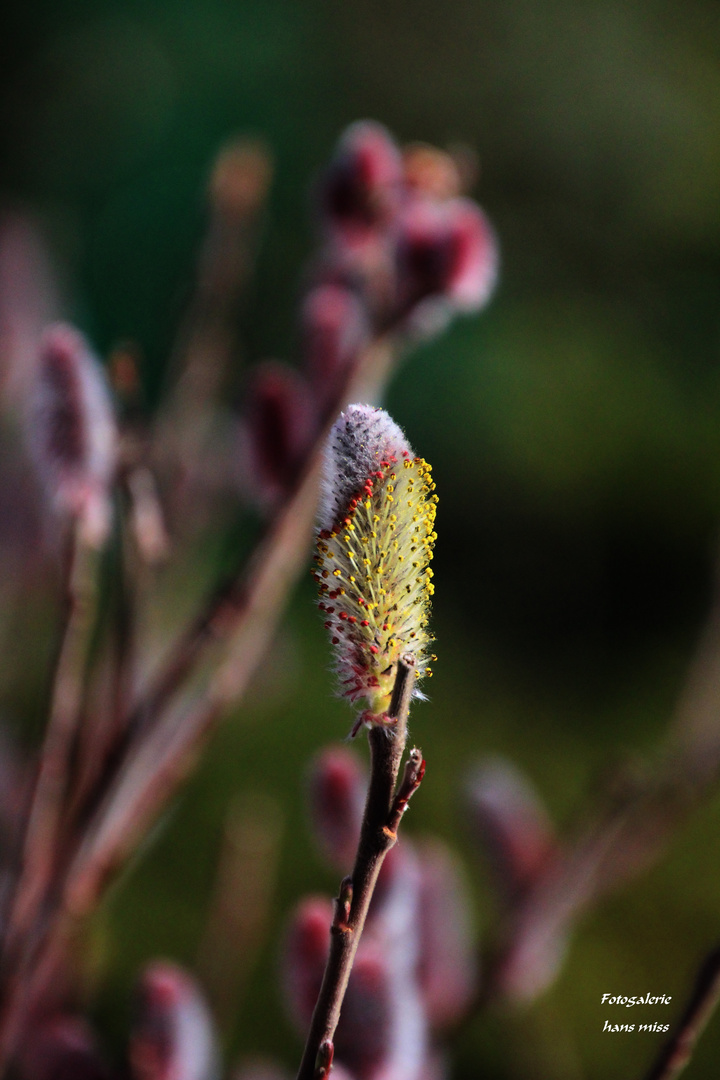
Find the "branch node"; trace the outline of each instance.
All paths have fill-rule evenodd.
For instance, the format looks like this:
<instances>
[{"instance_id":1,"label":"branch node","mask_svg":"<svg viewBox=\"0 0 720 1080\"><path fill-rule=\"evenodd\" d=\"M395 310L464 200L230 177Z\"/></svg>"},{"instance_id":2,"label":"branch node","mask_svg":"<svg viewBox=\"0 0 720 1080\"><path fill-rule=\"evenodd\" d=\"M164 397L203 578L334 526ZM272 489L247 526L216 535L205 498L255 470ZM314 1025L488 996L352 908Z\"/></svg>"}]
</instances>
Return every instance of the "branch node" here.
<instances>
[{"instance_id":1,"label":"branch node","mask_svg":"<svg viewBox=\"0 0 720 1080\"><path fill-rule=\"evenodd\" d=\"M403 777L394 800L387 823L384 829L385 834L395 838L402 817L408 808L409 801L422 782L425 772L426 764L419 749L413 748L406 763Z\"/></svg>"},{"instance_id":2,"label":"branch node","mask_svg":"<svg viewBox=\"0 0 720 1080\"><path fill-rule=\"evenodd\" d=\"M338 896L334 901L334 915L331 930L334 933L347 933L352 934L352 929L349 925L350 914L353 897L353 882L351 876L346 876L341 882Z\"/></svg>"},{"instance_id":3,"label":"branch node","mask_svg":"<svg viewBox=\"0 0 720 1080\"><path fill-rule=\"evenodd\" d=\"M315 1080L324 1080L329 1076L332 1066L334 1054L334 1043L328 1039L321 1043L316 1057L315 1066Z\"/></svg>"}]
</instances>

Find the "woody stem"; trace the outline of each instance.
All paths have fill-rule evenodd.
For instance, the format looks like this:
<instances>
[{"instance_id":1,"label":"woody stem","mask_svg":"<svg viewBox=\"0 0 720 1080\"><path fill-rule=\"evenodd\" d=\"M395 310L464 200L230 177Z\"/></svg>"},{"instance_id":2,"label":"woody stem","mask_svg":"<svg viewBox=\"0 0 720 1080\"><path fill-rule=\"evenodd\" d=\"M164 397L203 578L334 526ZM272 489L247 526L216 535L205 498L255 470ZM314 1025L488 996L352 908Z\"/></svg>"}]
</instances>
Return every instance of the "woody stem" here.
<instances>
[{"instance_id":1,"label":"woody stem","mask_svg":"<svg viewBox=\"0 0 720 1080\"><path fill-rule=\"evenodd\" d=\"M371 756L371 774L355 864L351 876L342 882L331 931L330 950L321 987L314 1012L297 1080L310 1080L328 1073L327 1061L332 1059L332 1045L351 971L380 869L385 857L396 841L396 826L409 797L419 784L424 766L418 751L413 752L397 797L395 793L400 765L407 737L407 720L414 679L414 666L411 657L400 660L388 716L393 722L390 736L384 727L372 727L369 733ZM414 773L409 781L408 772Z\"/></svg>"}]
</instances>

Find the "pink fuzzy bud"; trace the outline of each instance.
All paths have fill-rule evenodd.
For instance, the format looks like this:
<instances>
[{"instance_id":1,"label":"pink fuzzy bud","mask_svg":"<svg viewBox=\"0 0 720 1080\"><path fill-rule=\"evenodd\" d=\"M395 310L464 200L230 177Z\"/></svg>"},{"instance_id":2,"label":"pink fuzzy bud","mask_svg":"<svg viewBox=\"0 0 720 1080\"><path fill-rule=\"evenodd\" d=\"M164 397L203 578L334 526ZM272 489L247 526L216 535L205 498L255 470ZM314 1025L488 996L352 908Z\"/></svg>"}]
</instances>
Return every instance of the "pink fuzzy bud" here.
<instances>
[{"instance_id":1,"label":"pink fuzzy bud","mask_svg":"<svg viewBox=\"0 0 720 1080\"><path fill-rule=\"evenodd\" d=\"M41 344L36 386L32 397L30 427L32 445L39 473L49 498L59 512L77 520L87 541L96 546L104 542L110 523L110 488L116 464L117 433L109 391L101 367L82 336L70 326L57 324L44 333Z\"/></svg>"},{"instance_id":2,"label":"pink fuzzy bud","mask_svg":"<svg viewBox=\"0 0 720 1080\"><path fill-rule=\"evenodd\" d=\"M576 898L562 880L551 880L549 889L537 904L531 904L522 909L521 917L512 923L509 946L496 963L492 981L494 996L515 1003L532 1001L552 985L564 962L576 914Z\"/></svg>"},{"instance_id":3,"label":"pink fuzzy bud","mask_svg":"<svg viewBox=\"0 0 720 1080\"><path fill-rule=\"evenodd\" d=\"M466 885L459 861L446 845L438 840L424 843L420 850L419 936L420 950L418 976L430 1026L437 1031L461 1020L471 1002L476 984L476 962L470 923L470 910Z\"/></svg>"},{"instance_id":4,"label":"pink fuzzy bud","mask_svg":"<svg viewBox=\"0 0 720 1080\"><path fill-rule=\"evenodd\" d=\"M397 238L397 260L400 304L403 311L410 311L419 305L446 303L450 311L469 312L480 310L489 299L496 281L498 257L494 234L484 214L474 202L464 197L443 201L419 197L409 201L400 219ZM415 319L424 322L428 310L415 311Z\"/></svg>"},{"instance_id":5,"label":"pink fuzzy bud","mask_svg":"<svg viewBox=\"0 0 720 1080\"><path fill-rule=\"evenodd\" d=\"M388 1018L380 1068L372 1072L373 1080L419 1080L424 1072L428 1054L428 1023L418 975L421 923L420 900L421 877L419 863L413 846L406 840L389 851L381 872L380 888L376 888L357 959L380 968L375 977L377 986L376 993ZM340 1053L341 1059L355 1069L354 1060ZM359 989L367 993L367 981ZM390 873L385 873L390 862Z\"/></svg>"},{"instance_id":6,"label":"pink fuzzy bud","mask_svg":"<svg viewBox=\"0 0 720 1080\"><path fill-rule=\"evenodd\" d=\"M427 651L430 640L427 629L430 599L434 591L430 566L436 535L434 531L436 501L430 467L422 458L414 457L402 432L385 411L362 405L351 405L337 420L328 439L314 574L320 593L319 605L334 648L341 693L352 702L364 699L370 707L360 720L366 724L383 723L389 705L399 659L408 654L414 659L416 676L431 675Z\"/></svg>"},{"instance_id":7,"label":"pink fuzzy bud","mask_svg":"<svg viewBox=\"0 0 720 1080\"><path fill-rule=\"evenodd\" d=\"M339 239L351 246L361 245L385 227L398 210L402 192L402 160L397 147L385 128L375 122L361 121L350 126L341 138L336 152L321 183L320 204L326 222Z\"/></svg>"},{"instance_id":8,"label":"pink fuzzy bud","mask_svg":"<svg viewBox=\"0 0 720 1080\"><path fill-rule=\"evenodd\" d=\"M285 1002L290 1015L300 1031L304 1032L311 1019L321 984L330 944L330 928L333 916L333 904L324 897L308 897L300 903L291 918L286 935L282 958L282 978Z\"/></svg>"},{"instance_id":9,"label":"pink fuzzy bud","mask_svg":"<svg viewBox=\"0 0 720 1080\"><path fill-rule=\"evenodd\" d=\"M396 933L405 940L398 946L392 935L392 926L385 928L391 933L362 940L350 978L335 1038L336 1057L359 1080L421 1080L428 1059L427 1027L422 1004L412 972L414 953L409 941L414 935L412 926L396 925Z\"/></svg>"},{"instance_id":10,"label":"pink fuzzy bud","mask_svg":"<svg viewBox=\"0 0 720 1080\"><path fill-rule=\"evenodd\" d=\"M279 362L269 361L257 366L248 393L247 421L248 451L252 486L263 501L273 502L286 490L295 477L315 428L315 408L309 386L302 375L289 366Z\"/></svg>"},{"instance_id":11,"label":"pink fuzzy bud","mask_svg":"<svg viewBox=\"0 0 720 1080\"><path fill-rule=\"evenodd\" d=\"M354 754L345 749L331 748L322 752L315 761L311 769L309 779L309 797L313 831L329 861L341 870L346 871L352 866L357 846L367 785L367 779Z\"/></svg>"},{"instance_id":12,"label":"pink fuzzy bud","mask_svg":"<svg viewBox=\"0 0 720 1080\"><path fill-rule=\"evenodd\" d=\"M32 1038L25 1040L19 1050L17 1058L18 1071L23 1080L107 1080L109 1072L99 1053L93 1033L85 1020L79 1017L64 1015L59 1015L36 1021L32 1033Z\"/></svg>"},{"instance_id":13,"label":"pink fuzzy bud","mask_svg":"<svg viewBox=\"0 0 720 1080\"><path fill-rule=\"evenodd\" d=\"M167 962L155 962L146 969L139 985L137 1019L131 1036L130 1057L134 1077L138 1080L214 1080L219 1074L218 1054L213 1023L206 1003L195 981L179 967Z\"/></svg>"},{"instance_id":14,"label":"pink fuzzy bud","mask_svg":"<svg viewBox=\"0 0 720 1080\"><path fill-rule=\"evenodd\" d=\"M393 1039L394 1008L392 998L392 984L388 966L380 950L360 946L355 960L335 1037L335 1048L338 1059L360 1080L367 1080L380 1074L382 1067L390 1055Z\"/></svg>"},{"instance_id":15,"label":"pink fuzzy bud","mask_svg":"<svg viewBox=\"0 0 720 1080\"><path fill-rule=\"evenodd\" d=\"M500 888L507 898L513 899L524 892L546 867L555 850L555 842L551 824L538 796L525 776L511 763L501 758L490 758L472 774L467 787L470 815L475 831L490 859Z\"/></svg>"},{"instance_id":16,"label":"pink fuzzy bud","mask_svg":"<svg viewBox=\"0 0 720 1080\"><path fill-rule=\"evenodd\" d=\"M306 367L311 381L320 399L325 402L333 399L343 375L368 339L369 333L367 318L362 304L356 292L337 284L324 284L313 288L304 301L302 315L303 348Z\"/></svg>"}]
</instances>

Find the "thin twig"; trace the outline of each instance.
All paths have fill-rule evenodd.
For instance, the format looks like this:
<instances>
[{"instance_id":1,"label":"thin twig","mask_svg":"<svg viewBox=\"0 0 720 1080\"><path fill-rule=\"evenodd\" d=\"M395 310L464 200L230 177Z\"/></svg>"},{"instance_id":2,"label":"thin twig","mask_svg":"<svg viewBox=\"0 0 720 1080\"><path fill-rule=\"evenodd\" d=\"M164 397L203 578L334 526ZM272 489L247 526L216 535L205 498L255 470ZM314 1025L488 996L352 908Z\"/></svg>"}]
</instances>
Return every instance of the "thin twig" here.
<instances>
[{"instance_id":1,"label":"thin twig","mask_svg":"<svg viewBox=\"0 0 720 1080\"><path fill-rule=\"evenodd\" d=\"M217 399L233 359L238 367L237 316L241 299L253 269L260 222L272 175L272 166L268 151L255 141L239 140L224 147L215 161L208 188L208 222L199 259L194 295L181 325L169 367L174 384L158 417L154 443L154 458L174 468L174 482L167 491L172 516L180 523L192 520L197 526L198 508L197 494L203 487L206 449L217 428ZM183 514L194 495L193 515Z\"/></svg>"},{"instance_id":2,"label":"thin twig","mask_svg":"<svg viewBox=\"0 0 720 1080\"><path fill-rule=\"evenodd\" d=\"M171 650L168 659L136 703L100 777L73 819L75 830L65 838L56 865L52 909L35 927L32 943L28 940L23 965L25 982L34 985L52 956L59 955L78 921L92 910L139 838L183 780L229 703L240 696L269 644L292 585L302 569L314 519L323 448L338 409L357 397L375 397L387 374L397 344L391 334L375 340L357 360L319 432L292 495L266 533L243 577L235 576L213 591L202 611ZM227 656L205 693L179 714L163 715L169 704L212 647L226 644ZM21 992L8 986L9 1014L0 1020L0 1033L9 1053L22 1030L24 1005L31 997L31 989Z\"/></svg>"},{"instance_id":3,"label":"thin twig","mask_svg":"<svg viewBox=\"0 0 720 1080\"><path fill-rule=\"evenodd\" d=\"M315 514L323 447L337 411L333 409L320 431L292 495L270 527L242 578L236 577L214 590L200 615L182 635L154 680L139 698L116 745L110 753L103 772L73 819L76 830L65 838L57 863L51 909L35 926L32 942L27 942L23 964L25 988L8 985L7 1017L0 1016L0 1039L9 1054L21 1033L25 1006L44 971L62 951L77 924L95 905L141 836L188 773L221 716L242 693L269 644L291 588L303 565ZM384 337L368 346L349 375L336 404L337 410L356 397L376 394L385 377L395 348L394 338ZM228 654L205 692L181 713L162 714L194 670L212 647L225 643Z\"/></svg>"},{"instance_id":4,"label":"thin twig","mask_svg":"<svg viewBox=\"0 0 720 1080\"><path fill-rule=\"evenodd\" d=\"M394 796L398 774L407 736L407 719L415 671L410 662L400 660L388 717L396 721L388 731L378 727L370 729L371 774L355 865L351 876L342 882L331 931L330 951L297 1079L310 1080L326 1073L328 1055L332 1061L333 1040L350 974L379 872L385 857L398 838L390 823L396 825L402 815ZM402 797L406 802L419 783L425 765L413 757L411 767L415 778L410 786L403 785Z\"/></svg>"},{"instance_id":5,"label":"thin twig","mask_svg":"<svg viewBox=\"0 0 720 1080\"><path fill-rule=\"evenodd\" d=\"M242 592L243 618L227 661L197 701L179 714L171 713L135 736L123 765L87 828L68 872L66 893L69 909L78 914L91 909L102 888L187 773L230 701L239 696L268 646L290 587L306 558L305 543L312 529L320 467L319 456L259 553L247 583L237 593ZM190 652L195 656L202 643L188 641ZM236 609L223 610L226 619L231 622Z\"/></svg>"},{"instance_id":6,"label":"thin twig","mask_svg":"<svg viewBox=\"0 0 720 1080\"><path fill-rule=\"evenodd\" d=\"M63 803L66 793L72 747L81 709L87 651L95 614L97 552L84 544L76 528L71 534L66 591L65 616L53 685L49 720L40 754L37 776L24 833L20 870L8 915L4 940L3 963L26 933L43 898L51 878L57 849L58 833Z\"/></svg>"},{"instance_id":7,"label":"thin twig","mask_svg":"<svg viewBox=\"0 0 720 1080\"><path fill-rule=\"evenodd\" d=\"M275 801L257 792L234 802L226 817L216 876L198 956L197 971L219 1030L227 1032L240 1007L242 994L246 990L249 976L269 931L272 919L282 824L281 809Z\"/></svg>"},{"instance_id":8,"label":"thin twig","mask_svg":"<svg viewBox=\"0 0 720 1080\"><path fill-rule=\"evenodd\" d=\"M29 975L43 907L51 887L59 846L63 806L67 791L71 754L81 710L87 652L96 609L96 573L98 552L83 543L78 529L73 529L69 554L65 619L54 679L49 720L40 754L37 776L25 829L18 879L10 901L3 943L2 964L4 995L0 1008L0 1070L11 1049L19 1015L28 993L24 983Z\"/></svg>"},{"instance_id":9,"label":"thin twig","mask_svg":"<svg viewBox=\"0 0 720 1080\"><path fill-rule=\"evenodd\" d=\"M136 703L121 738L80 817L79 852L69 876L73 907L84 908L89 901L79 893L94 894L124 857L144 828L180 783L228 705L240 697L268 646L292 585L302 569L314 519L324 445L336 414L334 410L317 437L313 452L298 487L263 539L244 577L231 577L214 591L201 612L181 636L160 671ZM226 644L227 657L197 702L180 713L162 715L189 676L211 649ZM343 405L363 388L376 387L386 373L393 341L382 340L366 351L345 388L339 405Z\"/></svg>"},{"instance_id":10,"label":"thin twig","mask_svg":"<svg viewBox=\"0 0 720 1080\"><path fill-rule=\"evenodd\" d=\"M165 712L190 676L214 648L230 643L228 660L215 680L212 692L186 713L181 723L189 745L202 742L204 732L213 727L220 712L243 691L270 640L290 588L301 571L315 513L323 448L338 411L352 400L375 396L387 376L397 346L392 336L377 340L363 352L319 432L291 497L268 528L244 574L234 573L214 588L202 608L171 648L168 656L136 700L123 731L108 760L106 769L89 795L79 817L81 827L92 828L114 779L124 773L129 759L142 751ZM176 730L179 722L176 716L171 723Z\"/></svg>"},{"instance_id":11,"label":"thin twig","mask_svg":"<svg viewBox=\"0 0 720 1080\"><path fill-rule=\"evenodd\" d=\"M676 1029L669 1038L652 1067L644 1080L674 1080L685 1069L691 1058L696 1044L706 1027L720 1000L720 946L716 946L707 956L700 967L690 999Z\"/></svg>"},{"instance_id":12,"label":"thin twig","mask_svg":"<svg viewBox=\"0 0 720 1080\"><path fill-rule=\"evenodd\" d=\"M133 476L144 468L134 462L118 472L117 548L115 565L117 588L114 598L111 637L112 643L106 679L109 689L106 700L93 710L87 707L81 721L72 786L63 826L71 832L81 809L105 770L107 761L123 738L133 693L138 655L138 603L147 569L139 553L131 519L134 509Z\"/></svg>"}]
</instances>

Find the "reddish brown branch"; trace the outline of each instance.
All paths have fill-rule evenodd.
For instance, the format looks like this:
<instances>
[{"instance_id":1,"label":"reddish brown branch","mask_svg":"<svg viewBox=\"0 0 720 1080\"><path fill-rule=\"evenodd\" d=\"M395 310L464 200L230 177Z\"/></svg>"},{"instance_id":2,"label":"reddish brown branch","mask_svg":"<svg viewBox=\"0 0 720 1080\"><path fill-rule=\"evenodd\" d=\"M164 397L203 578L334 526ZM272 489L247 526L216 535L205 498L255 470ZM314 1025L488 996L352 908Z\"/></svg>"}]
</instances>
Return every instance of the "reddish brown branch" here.
<instances>
[{"instance_id":1,"label":"reddish brown branch","mask_svg":"<svg viewBox=\"0 0 720 1080\"><path fill-rule=\"evenodd\" d=\"M140 838L185 777L229 703L239 698L268 646L292 586L304 564L315 514L323 447L335 415L334 411L318 434L304 472L290 498L266 534L242 579L236 578L214 591L201 613L172 650L169 659L137 703L95 786L73 818L75 832L67 837L59 858L51 908L24 949L22 992L5 981L11 1017L7 1023L10 1044L21 1032L23 1004L32 994L27 984L35 984L51 957L60 954L77 921L91 911ZM374 396L387 373L394 343L384 338L366 350L349 378L337 407L356 397ZM166 707L214 646L226 645L225 659L195 703L163 716Z\"/></svg>"},{"instance_id":2,"label":"reddish brown branch","mask_svg":"<svg viewBox=\"0 0 720 1080\"><path fill-rule=\"evenodd\" d=\"M94 619L96 590L95 576L97 552L83 543L76 528L71 535L66 588L65 619L54 678L49 719L40 755L36 779L24 834L19 874L7 916L2 963L7 965L9 956L28 933L49 886L56 857L63 802L67 791L71 753L81 710L87 649Z\"/></svg>"},{"instance_id":3,"label":"reddish brown branch","mask_svg":"<svg viewBox=\"0 0 720 1080\"><path fill-rule=\"evenodd\" d=\"M375 397L386 379L395 350L393 339L385 338L378 340L361 354L324 426L320 429L293 494L265 533L245 574L232 575L213 590L199 613L173 645L168 656L132 708L123 732L108 758L107 767L78 813L80 827L94 828L112 783L132 766L130 760L143 751L162 715L188 679L214 648L230 644L230 656L215 679L210 693L182 718L172 717L172 729L182 726L182 754L201 744L205 732L212 728L228 702L240 696L270 640L289 590L301 571L315 515L323 447L338 410L355 398ZM165 770L164 757L157 770Z\"/></svg>"},{"instance_id":4,"label":"reddish brown branch","mask_svg":"<svg viewBox=\"0 0 720 1080\"><path fill-rule=\"evenodd\" d=\"M414 669L409 662L400 661L389 714L396 722L389 731L379 727L370 729L371 775L355 864L351 877L342 882L331 929L330 951L298 1075L297 1080L314 1080L324 1067L328 1052L331 1058L334 1037L346 989L379 872L385 857L396 841L396 831L389 826L398 823L403 811L397 808L403 799L405 805L422 778L417 760L412 757L397 799L394 794L407 735L407 719L414 678ZM408 783L408 772L415 778Z\"/></svg>"},{"instance_id":5,"label":"reddish brown branch","mask_svg":"<svg viewBox=\"0 0 720 1080\"><path fill-rule=\"evenodd\" d=\"M36 780L22 842L21 860L17 879L8 908L1 961L3 994L0 1003L0 1069L12 1047L24 1005L29 995L27 980L36 943L41 940L45 919L44 908L48 900L56 867L62 827L62 813L68 785L71 754L81 712L87 650L95 616L97 551L81 542L78 529L73 530L69 555L65 619L54 678L49 720L40 754Z\"/></svg>"},{"instance_id":6,"label":"reddish brown branch","mask_svg":"<svg viewBox=\"0 0 720 1080\"><path fill-rule=\"evenodd\" d=\"M697 1042L707 1025L720 1000L720 945L706 957L701 966L688 1004L675 1030L670 1037L644 1080L674 1080L685 1069L691 1058Z\"/></svg>"}]
</instances>

